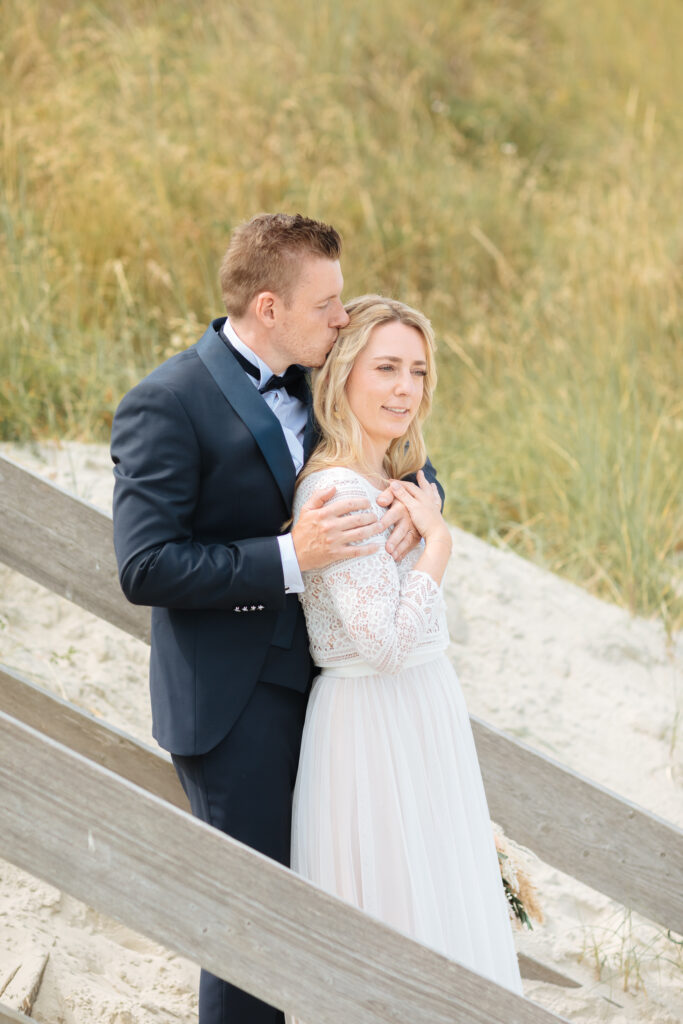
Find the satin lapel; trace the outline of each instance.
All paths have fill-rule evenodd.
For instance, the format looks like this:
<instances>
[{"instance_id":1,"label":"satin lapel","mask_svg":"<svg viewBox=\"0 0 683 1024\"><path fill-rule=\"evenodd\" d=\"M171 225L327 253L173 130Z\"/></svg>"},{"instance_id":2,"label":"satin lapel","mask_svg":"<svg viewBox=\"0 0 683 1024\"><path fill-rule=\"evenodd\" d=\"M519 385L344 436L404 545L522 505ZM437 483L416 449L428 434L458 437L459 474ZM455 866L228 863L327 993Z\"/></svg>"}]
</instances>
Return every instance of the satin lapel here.
<instances>
[{"instance_id":1,"label":"satin lapel","mask_svg":"<svg viewBox=\"0 0 683 1024\"><path fill-rule=\"evenodd\" d=\"M197 353L226 399L251 432L276 480L288 509L292 506L295 477L294 465L280 423L242 369L217 332L224 320L214 321L197 344Z\"/></svg>"},{"instance_id":2,"label":"satin lapel","mask_svg":"<svg viewBox=\"0 0 683 1024\"><path fill-rule=\"evenodd\" d=\"M310 397L308 404L308 417L304 433L303 447L304 449L304 463L309 459L320 437L319 427L314 415L312 397Z\"/></svg>"}]
</instances>

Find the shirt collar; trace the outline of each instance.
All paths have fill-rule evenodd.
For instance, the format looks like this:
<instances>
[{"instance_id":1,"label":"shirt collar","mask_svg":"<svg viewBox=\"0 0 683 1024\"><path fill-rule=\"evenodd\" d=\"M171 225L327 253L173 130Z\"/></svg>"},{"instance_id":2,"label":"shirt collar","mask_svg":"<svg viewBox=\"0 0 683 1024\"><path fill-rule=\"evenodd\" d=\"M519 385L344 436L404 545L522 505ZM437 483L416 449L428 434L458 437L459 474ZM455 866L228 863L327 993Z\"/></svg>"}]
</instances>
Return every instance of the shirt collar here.
<instances>
[{"instance_id":1,"label":"shirt collar","mask_svg":"<svg viewBox=\"0 0 683 1024\"><path fill-rule=\"evenodd\" d=\"M261 387L273 376L273 372L267 364L251 349L239 338L228 317L222 327L223 332L240 354L259 370L260 375L260 379L251 378L255 386Z\"/></svg>"}]
</instances>

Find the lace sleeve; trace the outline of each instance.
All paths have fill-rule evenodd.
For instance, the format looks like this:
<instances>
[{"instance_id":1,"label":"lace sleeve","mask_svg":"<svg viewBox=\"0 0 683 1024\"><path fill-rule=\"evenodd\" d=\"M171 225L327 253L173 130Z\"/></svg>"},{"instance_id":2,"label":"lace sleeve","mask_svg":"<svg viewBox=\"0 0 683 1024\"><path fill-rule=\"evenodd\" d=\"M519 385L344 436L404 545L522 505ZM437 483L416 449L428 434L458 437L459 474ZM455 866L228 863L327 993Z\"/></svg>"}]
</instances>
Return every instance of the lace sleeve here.
<instances>
[{"instance_id":1,"label":"lace sleeve","mask_svg":"<svg viewBox=\"0 0 683 1024\"><path fill-rule=\"evenodd\" d=\"M441 607L441 593L438 585L427 573L412 570L400 576L395 562L383 548L371 555L335 563L321 572L322 584L328 592L345 632L362 658L382 673L393 674L399 671L406 657L413 653L417 644L432 625ZM349 480L333 480L338 489L333 501L344 497L357 496L359 480L354 474ZM381 535L366 543L384 542L385 537Z\"/></svg>"}]
</instances>

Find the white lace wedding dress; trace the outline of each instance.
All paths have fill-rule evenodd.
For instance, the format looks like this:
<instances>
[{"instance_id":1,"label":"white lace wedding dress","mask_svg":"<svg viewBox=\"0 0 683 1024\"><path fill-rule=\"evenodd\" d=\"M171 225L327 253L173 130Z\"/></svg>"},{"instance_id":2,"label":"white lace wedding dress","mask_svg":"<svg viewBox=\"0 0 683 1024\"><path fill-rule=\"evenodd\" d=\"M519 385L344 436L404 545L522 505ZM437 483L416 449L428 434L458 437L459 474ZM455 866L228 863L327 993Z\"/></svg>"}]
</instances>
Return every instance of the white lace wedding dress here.
<instances>
[{"instance_id":1,"label":"white lace wedding dress","mask_svg":"<svg viewBox=\"0 0 683 1024\"><path fill-rule=\"evenodd\" d=\"M300 595L306 617L313 660L320 668L309 699L293 805L292 869L318 885L464 965L521 994L522 987L482 780L467 711L456 675L446 654L448 637L441 589L428 574L413 569L421 548L397 565L383 548L375 554L333 564L324 570L304 573L305 593ZM376 504L377 490L355 472L340 467L315 473L306 478L295 495L294 520L315 490L335 485L336 498L367 497L379 518L384 510Z\"/></svg>"}]
</instances>

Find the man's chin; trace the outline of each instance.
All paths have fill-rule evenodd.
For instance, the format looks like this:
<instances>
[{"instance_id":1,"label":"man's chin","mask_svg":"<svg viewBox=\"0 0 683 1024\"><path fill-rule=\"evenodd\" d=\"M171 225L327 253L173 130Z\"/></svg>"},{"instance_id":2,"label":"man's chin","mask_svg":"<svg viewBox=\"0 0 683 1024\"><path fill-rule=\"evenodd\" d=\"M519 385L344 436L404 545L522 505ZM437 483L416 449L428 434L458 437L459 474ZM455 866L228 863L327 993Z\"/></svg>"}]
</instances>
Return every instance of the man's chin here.
<instances>
[{"instance_id":1,"label":"man's chin","mask_svg":"<svg viewBox=\"0 0 683 1024\"><path fill-rule=\"evenodd\" d=\"M316 361L309 364L311 369L319 369L324 366L327 359L331 350L318 357Z\"/></svg>"}]
</instances>

